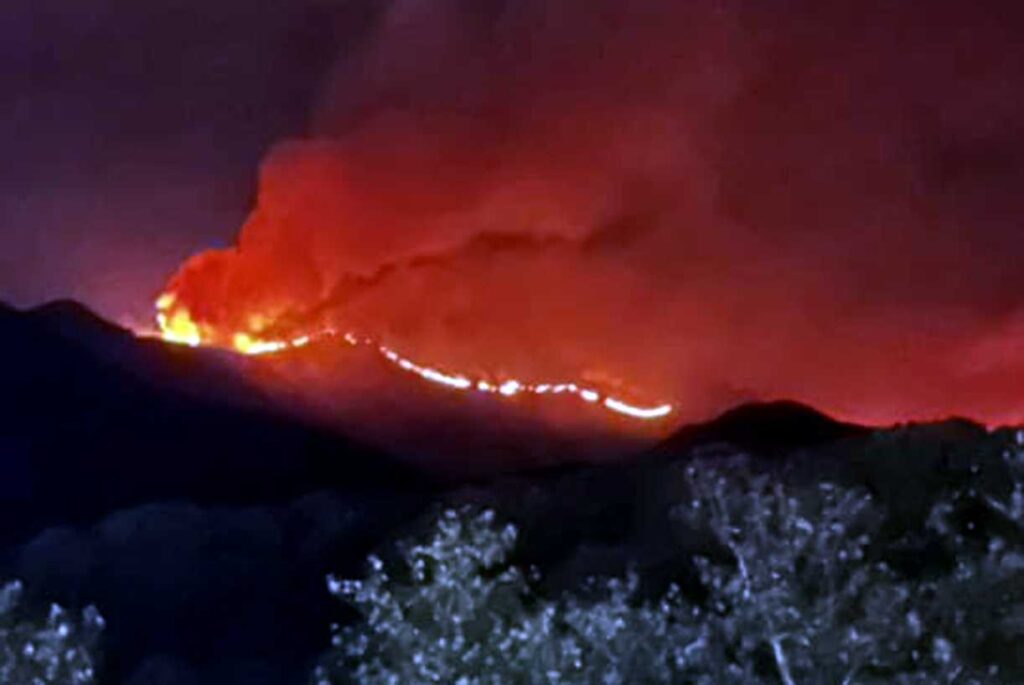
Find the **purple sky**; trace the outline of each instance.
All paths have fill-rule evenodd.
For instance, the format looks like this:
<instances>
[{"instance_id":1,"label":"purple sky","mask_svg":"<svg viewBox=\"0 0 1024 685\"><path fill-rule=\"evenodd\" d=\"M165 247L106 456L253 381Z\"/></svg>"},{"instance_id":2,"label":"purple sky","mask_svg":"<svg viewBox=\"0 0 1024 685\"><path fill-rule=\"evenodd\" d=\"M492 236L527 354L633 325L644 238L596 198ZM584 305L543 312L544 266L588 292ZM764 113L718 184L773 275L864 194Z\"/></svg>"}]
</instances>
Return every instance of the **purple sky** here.
<instances>
[{"instance_id":1,"label":"purple sky","mask_svg":"<svg viewBox=\"0 0 1024 685\"><path fill-rule=\"evenodd\" d=\"M0 124L0 299L22 305L67 295L84 300L110 317L141 316L148 300L183 257L199 249L230 242L251 204L259 160L275 139L303 132L312 99L334 60L366 33L374 1L281 0L8 0L0 17L0 79L4 95Z\"/></svg>"}]
</instances>

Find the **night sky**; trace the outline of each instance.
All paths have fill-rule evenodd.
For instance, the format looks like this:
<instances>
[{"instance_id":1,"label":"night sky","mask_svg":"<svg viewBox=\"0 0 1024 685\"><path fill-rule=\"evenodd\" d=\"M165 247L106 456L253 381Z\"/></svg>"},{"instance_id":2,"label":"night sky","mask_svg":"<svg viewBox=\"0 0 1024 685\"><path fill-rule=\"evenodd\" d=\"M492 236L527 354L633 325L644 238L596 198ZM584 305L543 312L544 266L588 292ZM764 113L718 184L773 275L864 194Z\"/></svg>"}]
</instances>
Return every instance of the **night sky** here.
<instances>
[{"instance_id":1,"label":"night sky","mask_svg":"<svg viewBox=\"0 0 1024 685\"><path fill-rule=\"evenodd\" d=\"M242 248L204 254L187 263L172 286L193 315L217 335L277 328L292 335L325 324L358 328L448 367L544 374L582 374L676 398L694 419L740 400L789 395L852 419L878 421L962 413L993 421L1023 417L1024 269L1020 269L1024 170L1024 16L1009 2L862 3L561 0L396 0L392 2L105 2L19 2L3 18L7 106L0 135L5 154L1 200L0 297L24 305L57 296L75 296L113 319L145 318L149 303L187 255L238 243Z\"/></svg>"},{"instance_id":2,"label":"night sky","mask_svg":"<svg viewBox=\"0 0 1024 685\"><path fill-rule=\"evenodd\" d=\"M206 247L230 243L250 205L260 158L276 138L302 133L322 79L334 61L363 34L374 13L371 2L290 1L100 0L84 3L71 0L15 0L5 3L0 26L0 80L5 94L0 123L0 144L5 161L0 167L0 298L24 306L55 297L78 297L111 318L148 316L150 302L166 277L187 254Z\"/></svg>"}]
</instances>

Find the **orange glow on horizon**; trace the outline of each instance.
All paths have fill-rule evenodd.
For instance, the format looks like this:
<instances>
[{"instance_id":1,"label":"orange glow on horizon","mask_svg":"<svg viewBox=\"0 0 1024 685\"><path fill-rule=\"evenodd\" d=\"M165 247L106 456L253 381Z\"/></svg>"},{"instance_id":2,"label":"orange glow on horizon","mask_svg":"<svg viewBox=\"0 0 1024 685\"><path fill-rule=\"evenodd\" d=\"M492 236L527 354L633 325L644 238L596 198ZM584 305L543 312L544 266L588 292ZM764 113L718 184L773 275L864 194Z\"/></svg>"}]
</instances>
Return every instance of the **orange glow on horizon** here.
<instances>
[{"instance_id":1,"label":"orange glow on horizon","mask_svg":"<svg viewBox=\"0 0 1024 685\"><path fill-rule=\"evenodd\" d=\"M352 347L361 346L370 348L390 363L429 382L459 391L475 391L509 399L521 394L543 395L568 393L576 396L586 403L598 405L621 416L642 420L660 419L671 414L674 408L668 403L651 406L635 405L605 394L594 388L580 386L572 382L554 383L530 383L511 378L501 380L473 379L465 374L447 372L415 362L396 351L367 337L362 337L350 332L341 333L330 328L285 339L263 339L245 332L237 332L225 338L201 327L173 293L168 292L161 295L155 303L157 324L160 336L165 342L193 347L222 347L247 356L268 355L301 348L315 342L339 339Z\"/></svg>"}]
</instances>

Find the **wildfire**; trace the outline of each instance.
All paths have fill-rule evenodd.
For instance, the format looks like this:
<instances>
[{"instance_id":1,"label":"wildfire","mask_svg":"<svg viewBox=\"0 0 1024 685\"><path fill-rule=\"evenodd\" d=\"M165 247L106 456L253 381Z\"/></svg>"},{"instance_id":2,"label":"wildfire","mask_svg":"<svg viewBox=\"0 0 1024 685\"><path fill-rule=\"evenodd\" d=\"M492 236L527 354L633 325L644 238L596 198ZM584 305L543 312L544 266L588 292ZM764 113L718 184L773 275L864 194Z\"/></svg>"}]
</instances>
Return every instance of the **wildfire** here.
<instances>
[{"instance_id":1,"label":"wildfire","mask_svg":"<svg viewBox=\"0 0 1024 685\"><path fill-rule=\"evenodd\" d=\"M570 394L587 403L599 404L611 412L637 419L650 420L663 418L672 412L673 405L638 406L602 393L598 390L571 382L553 383L530 383L510 378L496 382L485 379L473 379L464 374L450 373L415 362L396 351L370 338L328 328L286 339L263 339L245 332L238 332L226 339L229 343L222 342L222 338L196 323L187 308L180 304L173 293L163 293L156 302L156 320L161 336L166 342L197 347L202 345L225 347L246 355L266 355L304 347L314 342L339 340L353 347L369 347L390 363L429 382L462 391L474 391L509 398L522 394L543 395Z\"/></svg>"},{"instance_id":2,"label":"wildfire","mask_svg":"<svg viewBox=\"0 0 1024 685\"><path fill-rule=\"evenodd\" d=\"M171 293L163 293L156 302L156 321L162 337L167 342L197 347L203 342L202 335L199 327L192 319L187 309L180 307L175 307L178 299Z\"/></svg>"}]
</instances>

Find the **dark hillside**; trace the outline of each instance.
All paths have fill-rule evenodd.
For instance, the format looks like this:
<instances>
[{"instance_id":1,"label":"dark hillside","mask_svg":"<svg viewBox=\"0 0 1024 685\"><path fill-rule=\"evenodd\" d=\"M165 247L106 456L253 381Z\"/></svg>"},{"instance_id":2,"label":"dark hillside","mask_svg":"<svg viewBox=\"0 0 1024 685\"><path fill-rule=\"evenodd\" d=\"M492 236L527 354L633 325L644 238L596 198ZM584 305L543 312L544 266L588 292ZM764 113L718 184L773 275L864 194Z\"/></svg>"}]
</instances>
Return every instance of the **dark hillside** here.
<instances>
[{"instance_id":1,"label":"dark hillside","mask_svg":"<svg viewBox=\"0 0 1024 685\"><path fill-rule=\"evenodd\" d=\"M10 540L50 522L80 522L112 510L161 499L183 499L206 504L258 504L274 502L327 487L364 491L375 488L400 489L417 486L425 477L390 456L338 434L281 415L261 401L257 393L216 361L217 354L137 340L128 332L107 324L77 305L62 302L27 312L0 309L0 450L5 476L0 487L1 533Z\"/></svg>"},{"instance_id":2,"label":"dark hillside","mask_svg":"<svg viewBox=\"0 0 1024 685\"><path fill-rule=\"evenodd\" d=\"M782 400L771 402L745 404L730 410L706 423L683 427L656 447L652 453L671 456L701 445L727 444L738 449L764 456L781 455L803 448L825 445L845 439L864 436L870 432L868 428L838 421L808 406L795 402Z\"/></svg>"}]
</instances>

